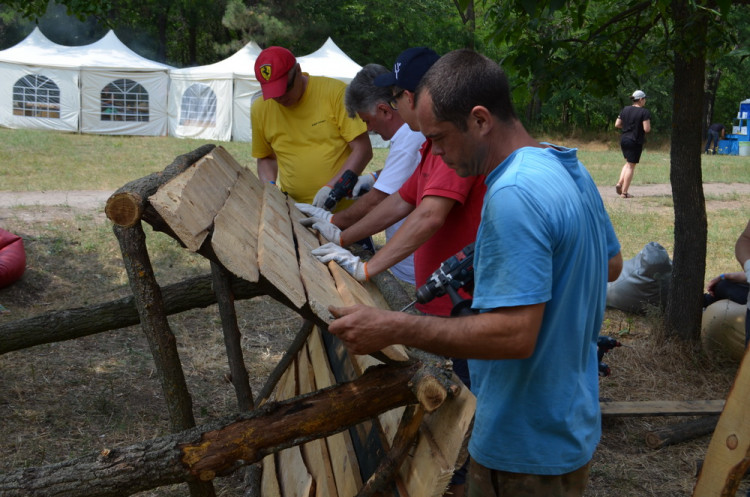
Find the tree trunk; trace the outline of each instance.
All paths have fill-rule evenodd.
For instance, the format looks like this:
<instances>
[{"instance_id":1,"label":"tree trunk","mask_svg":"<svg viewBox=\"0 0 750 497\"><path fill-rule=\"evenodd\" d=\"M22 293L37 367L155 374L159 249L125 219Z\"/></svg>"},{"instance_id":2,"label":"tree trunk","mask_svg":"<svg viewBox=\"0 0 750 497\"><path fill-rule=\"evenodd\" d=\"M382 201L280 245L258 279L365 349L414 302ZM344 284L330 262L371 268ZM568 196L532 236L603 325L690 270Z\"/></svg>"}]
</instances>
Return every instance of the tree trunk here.
<instances>
[{"instance_id":1,"label":"tree trunk","mask_svg":"<svg viewBox=\"0 0 750 497\"><path fill-rule=\"evenodd\" d=\"M0 476L0 495L7 497L51 497L124 496L165 485L186 482L207 482L218 476L224 476L245 465L260 461L265 455L340 432L394 408L419 402L418 392L424 390L425 381L434 387L436 377L445 378L445 371L415 361L396 365L372 367L357 380L278 403L270 403L255 411L225 418L217 422L122 448L110 449L49 466L22 469ZM440 382L447 387L446 394L451 391L450 384ZM424 399L434 408L431 399Z\"/></svg>"},{"instance_id":2,"label":"tree trunk","mask_svg":"<svg viewBox=\"0 0 750 497\"><path fill-rule=\"evenodd\" d=\"M705 64L705 44L707 28L707 21L702 11L692 8L688 0L673 0L672 5L675 22L674 57L674 87L673 126L670 157L671 161L670 175L673 197L675 218L673 268L671 278L671 289L667 303L665 318L665 334L699 342L701 323L701 302L704 282L707 236L707 223L705 201L702 186L701 156L702 144L701 132L702 110L696 103L703 101L703 91Z\"/></svg>"}]
</instances>

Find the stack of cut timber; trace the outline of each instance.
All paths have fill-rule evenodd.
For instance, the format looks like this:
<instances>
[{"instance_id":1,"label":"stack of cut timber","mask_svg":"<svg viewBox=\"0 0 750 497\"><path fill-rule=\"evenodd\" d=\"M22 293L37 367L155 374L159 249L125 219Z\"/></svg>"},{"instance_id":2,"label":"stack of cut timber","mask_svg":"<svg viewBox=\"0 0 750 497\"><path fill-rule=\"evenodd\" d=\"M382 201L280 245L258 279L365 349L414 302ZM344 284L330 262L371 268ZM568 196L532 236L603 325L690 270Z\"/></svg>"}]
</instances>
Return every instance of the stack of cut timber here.
<instances>
[{"instance_id":1,"label":"stack of cut timber","mask_svg":"<svg viewBox=\"0 0 750 497\"><path fill-rule=\"evenodd\" d=\"M359 303L386 308L385 301L374 286L360 284L336 264L324 265L311 256L310 251L320 245L318 237L298 222L304 215L272 184L263 185L252 172L243 167L222 147L218 147L164 185L148 200L186 247L195 252L208 242L219 260L229 271L250 282L258 282L261 276L282 293L297 310L308 308L324 323L331 323L328 305L342 306ZM291 496L350 497L356 495L372 472L371 463L363 459L384 455L392 444L403 412L403 408L390 411L352 430L281 451L264 458L263 496ZM440 408L424 417L416 442L393 482L391 494L403 497L441 496L447 486L470 428L475 406L475 397L464 387L458 396L445 402ZM287 370L274 393L277 401L333 385L337 378L352 379L379 361L370 356L349 356L339 342L324 330L315 328L307 343ZM394 346L382 351L391 360L404 360L408 358L402 346Z\"/></svg>"}]
</instances>

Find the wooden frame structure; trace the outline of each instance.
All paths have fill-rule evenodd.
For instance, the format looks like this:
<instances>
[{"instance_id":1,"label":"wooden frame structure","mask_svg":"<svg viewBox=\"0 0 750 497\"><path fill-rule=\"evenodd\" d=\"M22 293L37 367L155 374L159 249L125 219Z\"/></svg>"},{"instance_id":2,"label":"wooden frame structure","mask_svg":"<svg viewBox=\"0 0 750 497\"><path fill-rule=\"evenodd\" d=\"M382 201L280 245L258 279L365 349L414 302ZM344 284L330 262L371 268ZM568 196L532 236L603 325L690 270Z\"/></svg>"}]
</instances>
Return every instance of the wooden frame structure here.
<instances>
[{"instance_id":1,"label":"wooden frame structure","mask_svg":"<svg viewBox=\"0 0 750 497\"><path fill-rule=\"evenodd\" d=\"M309 250L321 245L317 236L298 222L304 215L273 185L262 185L254 174L237 163L225 149L208 145L179 157L163 171L132 182L117 190L107 202L106 214L114 224L143 329L147 336L166 398L173 433L194 429L190 399L160 293L149 262L141 220L173 237L188 249L211 260L213 287L218 302L231 373L240 411L249 412L263 404L278 380L272 397L277 401L293 400L367 377L366 370L374 366L394 369L394 375L407 365L415 370L402 378L410 391L392 408L377 413L378 398L394 396L370 383L364 394L369 407L360 407L356 416L343 406L335 408L347 415L338 422L342 431L326 423L318 437L305 444L281 442L275 448L283 447L264 458L261 482L249 483L255 495L312 496L392 495L409 496L443 495L470 428L475 400L451 372L444 359L391 346L375 356L349 356L339 342L324 331L331 318L327 306L360 303L388 308L387 300L374 284L361 285L333 262L327 266L314 259ZM259 397L253 400L242 356L230 282L235 275L298 313L306 320L298 336ZM182 463L188 468L191 495L213 495L206 481L237 467L239 459L226 455L226 444L207 449L207 433L200 443L180 445ZM370 409L372 418L344 431L357 416ZM387 295L399 285L381 285ZM393 406L393 398L384 404Z\"/></svg>"}]
</instances>

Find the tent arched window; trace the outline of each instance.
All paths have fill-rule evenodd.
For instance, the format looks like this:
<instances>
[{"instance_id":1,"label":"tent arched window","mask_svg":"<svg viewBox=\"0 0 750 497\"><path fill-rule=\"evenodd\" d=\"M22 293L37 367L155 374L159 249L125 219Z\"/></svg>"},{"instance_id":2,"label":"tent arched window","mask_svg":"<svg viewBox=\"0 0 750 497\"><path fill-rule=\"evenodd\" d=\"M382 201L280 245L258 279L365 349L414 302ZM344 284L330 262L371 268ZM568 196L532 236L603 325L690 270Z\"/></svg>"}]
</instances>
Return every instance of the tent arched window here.
<instances>
[{"instance_id":1,"label":"tent arched window","mask_svg":"<svg viewBox=\"0 0 750 497\"><path fill-rule=\"evenodd\" d=\"M216 125L216 115L217 99L213 90L207 85L199 83L195 83L188 87L182 97L180 113L180 125L191 126L195 126L212 127Z\"/></svg>"},{"instance_id":2,"label":"tent arched window","mask_svg":"<svg viewBox=\"0 0 750 497\"><path fill-rule=\"evenodd\" d=\"M141 84L129 79L118 79L107 84L101 91L101 121L126 121L149 122L149 96L147 91Z\"/></svg>"},{"instance_id":3,"label":"tent arched window","mask_svg":"<svg viewBox=\"0 0 750 497\"><path fill-rule=\"evenodd\" d=\"M43 75L28 75L21 78L14 84L13 91L13 114L19 116L45 118L60 118L60 90L58 86L54 81Z\"/></svg>"}]
</instances>

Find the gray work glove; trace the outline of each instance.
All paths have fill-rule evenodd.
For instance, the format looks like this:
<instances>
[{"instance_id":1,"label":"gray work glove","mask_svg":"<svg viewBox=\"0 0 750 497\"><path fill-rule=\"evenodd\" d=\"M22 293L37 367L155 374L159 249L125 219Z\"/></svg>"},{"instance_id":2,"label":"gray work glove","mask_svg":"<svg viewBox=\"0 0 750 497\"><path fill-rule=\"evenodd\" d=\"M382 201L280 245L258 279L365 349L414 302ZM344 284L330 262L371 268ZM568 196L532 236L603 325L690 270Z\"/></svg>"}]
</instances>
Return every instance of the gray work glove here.
<instances>
[{"instance_id":1,"label":"gray work glove","mask_svg":"<svg viewBox=\"0 0 750 497\"><path fill-rule=\"evenodd\" d=\"M352 193L352 197L355 198L360 196L371 190L376 180L376 177L374 173L368 173L368 174L359 176L357 182L353 188Z\"/></svg>"},{"instance_id":2,"label":"gray work glove","mask_svg":"<svg viewBox=\"0 0 750 497\"><path fill-rule=\"evenodd\" d=\"M337 245L341 244L341 229L329 222L320 218L314 217L308 217L299 221L303 226L310 227L317 231L327 240Z\"/></svg>"},{"instance_id":3,"label":"gray work glove","mask_svg":"<svg viewBox=\"0 0 750 497\"><path fill-rule=\"evenodd\" d=\"M308 216L320 219L329 223L334 215L332 213L322 208L317 207L311 204L303 203L296 203L295 206L302 212Z\"/></svg>"},{"instance_id":4,"label":"gray work glove","mask_svg":"<svg viewBox=\"0 0 750 497\"><path fill-rule=\"evenodd\" d=\"M366 263L363 263L360 258L356 256L349 251L333 243L328 243L310 251L310 253L323 263L334 261L337 263L357 280L363 282L368 279L366 268Z\"/></svg>"},{"instance_id":5,"label":"gray work glove","mask_svg":"<svg viewBox=\"0 0 750 497\"><path fill-rule=\"evenodd\" d=\"M325 185L317 192L312 203L313 206L323 209L328 196L332 189L330 186Z\"/></svg>"}]
</instances>

